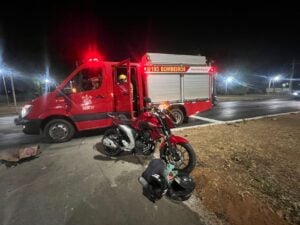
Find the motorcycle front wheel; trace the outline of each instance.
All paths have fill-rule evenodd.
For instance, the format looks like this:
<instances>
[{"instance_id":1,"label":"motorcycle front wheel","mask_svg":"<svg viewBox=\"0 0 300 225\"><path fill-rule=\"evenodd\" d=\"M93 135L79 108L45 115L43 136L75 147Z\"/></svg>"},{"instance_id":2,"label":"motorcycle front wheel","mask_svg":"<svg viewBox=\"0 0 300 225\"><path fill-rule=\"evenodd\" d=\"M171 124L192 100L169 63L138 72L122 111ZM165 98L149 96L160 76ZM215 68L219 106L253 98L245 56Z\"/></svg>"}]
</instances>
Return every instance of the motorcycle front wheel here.
<instances>
[{"instance_id":1,"label":"motorcycle front wheel","mask_svg":"<svg viewBox=\"0 0 300 225\"><path fill-rule=\"evenodd\" d=\"M116 129L111 128L111 129L106 130L103 136L101 141L104 148L104 152L109 156L116 156L121 153L122 149L121 150L120 144L122 137ZM106 143L110 143L111 143L111 146L110 146Z\"/></svg>"},{"instance_id":2,"label":"motorcycle front wheel","mask_svg":"<svg viewBox=\"0 0 300 225\"><path fill-rule=\"evenodd\" d=\"M170 150L166 145L164 149L162 149L160 153L161 157L166 163L173 164L178 171L181 172L190 173L195 168L196 164L196 155L192 147L189 143L178 143L173 145L174 150L176 151L175 156L173 156Z\"/></svg>"}]
</instances>

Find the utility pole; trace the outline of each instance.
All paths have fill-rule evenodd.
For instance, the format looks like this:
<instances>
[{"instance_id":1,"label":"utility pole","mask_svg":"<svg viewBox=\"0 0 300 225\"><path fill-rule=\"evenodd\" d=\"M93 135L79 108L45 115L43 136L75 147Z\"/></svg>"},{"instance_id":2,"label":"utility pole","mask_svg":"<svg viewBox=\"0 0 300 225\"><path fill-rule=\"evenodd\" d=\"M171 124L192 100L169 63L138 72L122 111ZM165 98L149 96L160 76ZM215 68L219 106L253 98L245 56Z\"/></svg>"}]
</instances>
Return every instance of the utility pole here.
<instances>
[{"instance_id":1,"label":"utility pole","mask_svg":"<svg viewBox=\"0 0 300 225\"><path fill-rule=\"evenodd\" d=\"M295 69L295 63L296 65L295 59L293 59L292 64L292 69L290 79L289 85L290 93L292 92L292 87L294 75Z\"/></svg>"}]
</instances>

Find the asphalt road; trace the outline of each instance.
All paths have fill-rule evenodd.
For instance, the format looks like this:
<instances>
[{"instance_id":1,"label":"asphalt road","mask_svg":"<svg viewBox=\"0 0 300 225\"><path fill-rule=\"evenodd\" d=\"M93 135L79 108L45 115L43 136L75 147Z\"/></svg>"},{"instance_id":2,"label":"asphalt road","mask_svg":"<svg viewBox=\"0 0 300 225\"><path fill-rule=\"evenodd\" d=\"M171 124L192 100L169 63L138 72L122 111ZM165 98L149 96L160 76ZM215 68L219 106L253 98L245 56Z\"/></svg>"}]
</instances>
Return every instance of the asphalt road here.
<instances>
[{"instance_id":1,"label":"asphalt road","mask_svg":"<svg viewBox=\"0 0 300 225\"><path fill-rule=\"evenodd\" d=\"M90 133L80 135L69 142L61 144L44 144L40 136L31 136L22 134L21 127L15 126L13 122L14 116L9 117L0 117L0 151L7 149L13 150L26 145L40 144L42 152L39 158L21 163L16 166L8 167L0 163L0 224L7 225L29 224L33 225L78 224L152 224L204 224L204 219L183 204L176 204L164 198L155 204L148 201L142 194L142 190L136 178L144 171L145 165L149 162L149 158L138 157L130 155L124 155L117 158L106 157L95 150L101 133L94 134ZM247 101L221 102L211 111L195 115L199 118L191 118L189 125L203 124L218 121L225 121L286 112L300 111L300 101L284 100L264 100L262 101Z\"/></svg>"},{"instance_id":2,"label":"asphalt road","mask_svg":"<svg viewBox=\"0 0 300 225\"><path fill-rule=\"evenodd\" d=\"M247 118L251 118L261 116L290 112L300 111L300 100L276 99L269 99L271 100L242 101L220 102L210 111L199 113L194 117L189 119L189 123L183 126L189 126L201 124L211 123L221 121L228 121Z\"/></svg>"}]
</instances>

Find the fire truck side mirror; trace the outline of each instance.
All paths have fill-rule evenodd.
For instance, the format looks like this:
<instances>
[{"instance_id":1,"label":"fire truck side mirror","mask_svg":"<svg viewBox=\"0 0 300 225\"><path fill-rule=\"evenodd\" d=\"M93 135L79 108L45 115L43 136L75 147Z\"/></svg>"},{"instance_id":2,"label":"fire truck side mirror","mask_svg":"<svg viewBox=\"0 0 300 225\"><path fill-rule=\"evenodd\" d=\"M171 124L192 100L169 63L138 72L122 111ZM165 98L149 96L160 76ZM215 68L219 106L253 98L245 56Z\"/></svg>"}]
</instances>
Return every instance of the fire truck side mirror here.
<instances>
[{"instance_id":1,"label":"fire truck side mirror","mask_svg":"<svg viewBox=\"0 0 300 225\"><path fill-rule=\"evenodd\" d=\"M65 88L61 90L58 92L58 97L61 97L72 94L72 89L68 88Z\"/></svg>"},{"instance_id":2,"label":"fire truck side mirror","mask_svg":"<svg viewBox=\"0 0 300 225\"><path fill-rule=\"evenodd\" d=\"M73 93L74 91L70 88L65 88L61 91L66 95L69 95Z\"/></svg>"}]
</instances>

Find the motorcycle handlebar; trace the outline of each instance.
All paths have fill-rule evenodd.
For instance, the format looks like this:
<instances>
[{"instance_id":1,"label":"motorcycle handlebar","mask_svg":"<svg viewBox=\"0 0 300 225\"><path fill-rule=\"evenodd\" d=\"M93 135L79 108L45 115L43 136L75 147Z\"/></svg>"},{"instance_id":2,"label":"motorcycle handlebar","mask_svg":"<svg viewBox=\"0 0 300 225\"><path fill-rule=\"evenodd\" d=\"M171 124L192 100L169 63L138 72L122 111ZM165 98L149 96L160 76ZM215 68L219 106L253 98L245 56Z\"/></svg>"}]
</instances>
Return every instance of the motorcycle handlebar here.
<instances>
[{"instance_id":1,"label":"motorcycle handlebar","mask_svg":"<svg viewBox=\"0 0 300 225\"><path fill-rule=\"evenodd\" d=\"M107 113L107 116L111 118L115 118L117 117L109 113Z\"/></svg>"},{"instance_id":2,"label":"motorcycle handlebar","mask_svg":"<svg viewBox=\"0 0 300 225\"><path fill-rule=\"evenodd\" d=\"M130 119L120 117L120 115L114 115L110 113L105 114L112 119L114 125L115 124L125 124L130 123L133 121Z\"/></svg>"},{"instance_id":3,"label":"motorcycle handlebar","mask_svg":"<svg viewBox=\"0 0 300 225\"><path fill-rule=\"evenodd\" d=\"M145 111L154 112L162 112L159 108L153 105L148 106L150 107L145 107L144 109Z\"/></svg>"}]
</instances>

